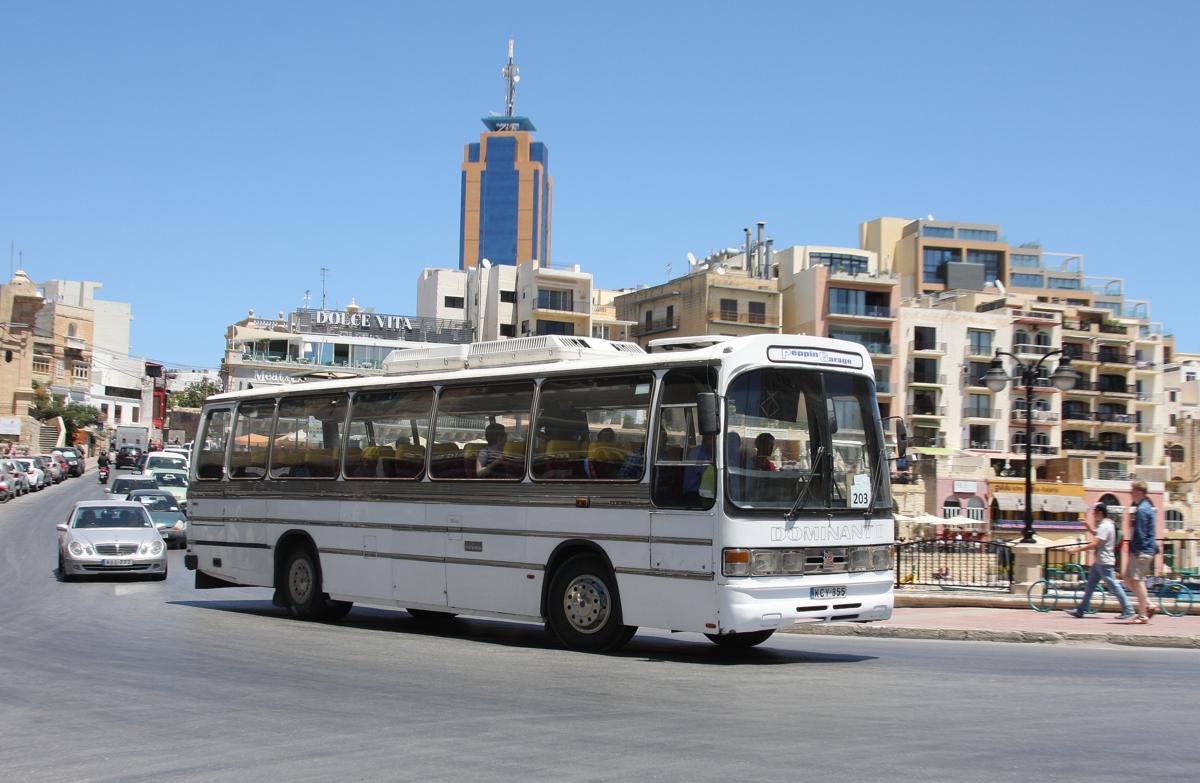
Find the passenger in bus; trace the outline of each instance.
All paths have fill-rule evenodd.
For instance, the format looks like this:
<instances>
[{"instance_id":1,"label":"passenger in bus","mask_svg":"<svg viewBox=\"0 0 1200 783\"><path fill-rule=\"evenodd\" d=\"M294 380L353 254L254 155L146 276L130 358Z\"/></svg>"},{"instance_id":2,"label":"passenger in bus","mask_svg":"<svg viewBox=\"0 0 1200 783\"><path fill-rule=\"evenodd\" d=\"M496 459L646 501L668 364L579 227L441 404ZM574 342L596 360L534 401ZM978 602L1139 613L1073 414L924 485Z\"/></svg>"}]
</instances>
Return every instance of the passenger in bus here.
<instances>
[{"instance_id":1,"label":"passenger in bus","mask_svg":"<svg viewBox=\"0 0 1200 783\"><path fill-rule=\"evenodd\" d=\"M775 447L775 438L770 432L762 432L755 438L755 454L752 463L752 469L766 471L776 471L777 467L771 458L773 455Z\"/></svg>"},{"instance_id":2,"label":"passenger in bus","mask_svg":"<svg viewBox=\"0 0 1200 783\"><path fill-rule=\"evenodd\" d=\"M645 458L645 445L640 443L629 452L617 473L617 479L622 480L633 480L641 478L643 474Z\"/></svg>"},{"instance_id":3,"label":"passenger in bus","mask_svg":"<svg viewBox=\"0 0 1200 783\"><path fill-rule=\"evenodd\" d=\"M687 459L693 462L704 462L710 464L704 465L692 465L685 467L683 475L683 495L685 502L698 502L701 497L713 497L714 478L712 462L714 458L714 437L710 435L703 435L700 442L689 451Z\"/></svg>"},{"instance_id":4,"label":"passenger in bus","mask_svg":"<svg viewBox=\"0 0 1200 783\"><path fill-rule=\"evenodd\" d=\"M486 445L480 449L476 459L476 478L491 478L506 477L503 448L507 438L506 428L501 423L493 422L485 428L485 435Z\"/></svg>"}]
</instances>

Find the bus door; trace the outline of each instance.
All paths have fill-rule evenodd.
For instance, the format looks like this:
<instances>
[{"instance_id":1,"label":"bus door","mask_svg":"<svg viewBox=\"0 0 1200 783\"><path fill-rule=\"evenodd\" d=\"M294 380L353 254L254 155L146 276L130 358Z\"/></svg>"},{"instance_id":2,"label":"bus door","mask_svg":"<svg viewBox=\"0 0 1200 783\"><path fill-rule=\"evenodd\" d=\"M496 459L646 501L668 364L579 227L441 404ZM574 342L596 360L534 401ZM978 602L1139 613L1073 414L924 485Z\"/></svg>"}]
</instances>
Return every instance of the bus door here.
<instances>
[{"instance_id":1,"label":"bus door","mask_svg":"<svg viewBox=\"0 0 1200 783\"><path fill-rule=\"evenodd\" d=\"M191 467L191 483L187 513L189 523L188 538L190 542L209 540L221 540L225 539L224 526L225 505L223 481L226 476L226 453L230 440L233 418L233 405L225 408L216 408L206 411L194 450L194 461ZM201 569L210 570L214 566L211 555L198 562Z\"/></svg>"},{"instance_id":2,"label":"bus door","mask_svg":"<svg viewBox=\"0 0 1200 783\"><path fill-rule=\"evenodd\" d=\"M713 570L712 540L716 531L714 507L718 483L715 465L715 435L701 435L697 419L697 394L713 390L713 373L706 367L675 369L668 371L662 382L656 418L656 434L651 478L653 509L651 513L650 567L655 570L701 572Z\"/></svg>"}]
</instances>

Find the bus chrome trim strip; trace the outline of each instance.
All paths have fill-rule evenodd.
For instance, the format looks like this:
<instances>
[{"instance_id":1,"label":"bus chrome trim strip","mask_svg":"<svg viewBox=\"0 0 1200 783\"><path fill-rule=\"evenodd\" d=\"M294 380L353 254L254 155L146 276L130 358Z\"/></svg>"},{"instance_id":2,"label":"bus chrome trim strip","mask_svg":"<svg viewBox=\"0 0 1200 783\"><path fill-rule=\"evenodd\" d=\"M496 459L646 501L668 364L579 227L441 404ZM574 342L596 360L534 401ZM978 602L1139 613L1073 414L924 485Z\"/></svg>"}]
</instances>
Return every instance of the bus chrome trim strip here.
<instances>
[{"instance_id":1,"label":"bus chrome trim strip","mask_svg":"<svg viewBox=\"0 0 1200 783\"><path fill-rule=\"evenodd\" d=\"M686 571L655 569L644 569L617 567L613 570L619 574L659 577L676 578L710 581L714 580L714 573L705 571Z\"/></svg>"},{"instance_id":2,"label":"bus chrome trim strip","mask_svg":"<svg viewBox=\"0 0 1200 783\"><path fill-rule=\"evenodd\" d=\"M223 517L224 523L267 524L327 527L354 529L383 529L402 532L429 532L438 533L451 532L476 535L493 535L560 539L583 538L590 540L712 547L712 540L703 538L641 536L630 534L622 534L482 528L474 527L362 522L339 522L291 518L275 519L256 519L241 517ZM205 525L218 518L198 517L197 525Z\"/></svg>"},{"instance_id":3,"label":"bus chrome trim strip","mask_svg":"<svg viewBox=\"0 0 1200 783\"><path fill-rule=\"evenodd\" d=\"M260 549L272 549L273 545L264 543L246 542L234 542L203 540L194 540L189 542L190 545L201 545L223 547Z\"/></svg>"}]
</instances>

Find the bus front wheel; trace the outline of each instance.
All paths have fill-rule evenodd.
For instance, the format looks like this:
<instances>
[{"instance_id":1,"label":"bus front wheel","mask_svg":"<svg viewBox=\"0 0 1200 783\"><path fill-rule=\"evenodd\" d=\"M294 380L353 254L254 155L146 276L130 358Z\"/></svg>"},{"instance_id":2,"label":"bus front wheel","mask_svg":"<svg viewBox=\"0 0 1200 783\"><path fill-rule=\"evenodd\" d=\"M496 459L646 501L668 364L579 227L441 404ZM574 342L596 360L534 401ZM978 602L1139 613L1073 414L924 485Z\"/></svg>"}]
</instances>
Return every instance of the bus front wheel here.
<instances>
[{"instance_id":1,"label":"bus front wheel","mask_svg":"<svg viewBox=\"0 0 1200 783\"><path fill-rule=\"evenodd\" d=\"M772 629L760 631L722 634L705 634L709 640L721 647L732 649L747 649L758 645L765 641L776 632Z\"/></svg>"},{"instance_id":2,"label":"bus front wheel","mask_svg":"<svg viewBox=\"0 0 1200 783\"><path fill-rule=\"evenodd\" d=\"M283 574L283 589L288 607L296 618L304 620L333 621L345 617L352 607L352 603L332 600L321 589L321 578L315 555L305 547L297 547L288 554Z\"/></svg>"},{"instance_id":3,"label":"bus front wheel","mask_svg":"<svg viewBox=\"0 0 1200 783\"><path fill-rule=\"evenodd\" d=\"M627 643L636 632L636 628L624 625L615 577L605 563L597 556L582 554L570 558L556 570L551 581L547 601L547 629L568 648L588 652L604 652L617 649Z\"/></svg>"}]
</instances>

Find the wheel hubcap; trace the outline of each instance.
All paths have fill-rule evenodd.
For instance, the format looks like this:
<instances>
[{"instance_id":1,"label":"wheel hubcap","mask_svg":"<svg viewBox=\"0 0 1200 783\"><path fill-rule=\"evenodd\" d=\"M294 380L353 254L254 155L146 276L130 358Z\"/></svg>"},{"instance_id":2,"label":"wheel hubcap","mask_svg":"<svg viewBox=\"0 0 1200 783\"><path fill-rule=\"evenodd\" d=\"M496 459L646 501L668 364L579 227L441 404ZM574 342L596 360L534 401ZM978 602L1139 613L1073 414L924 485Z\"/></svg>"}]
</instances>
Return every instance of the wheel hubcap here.
<instances>
[{"instance_id":1,"label":"wheel hubcap","mask_svg":"<svg viewBox=\"0 0 1200 783\"><path fill-rule=\"evenodd\" d=\"M289 574L289 589L294 603L303 604L308 603L313 587L313 574L309 563L304 560L295 560L292 565Z\"/></svg>"},{"instance_id":2,"label":"wheel hubcap","mask_svg":"<svg viewBox=\"0 0 1200 783\"><path fill-rule=\"evenodd\" d=\"M564 592L563 603L564 614L573 629L581 633L588 634L595 633L604 627L610 615L610 596L606 585L600 578L590 575L581 575L571 581Z\"/></svg>"}]
</instances>

